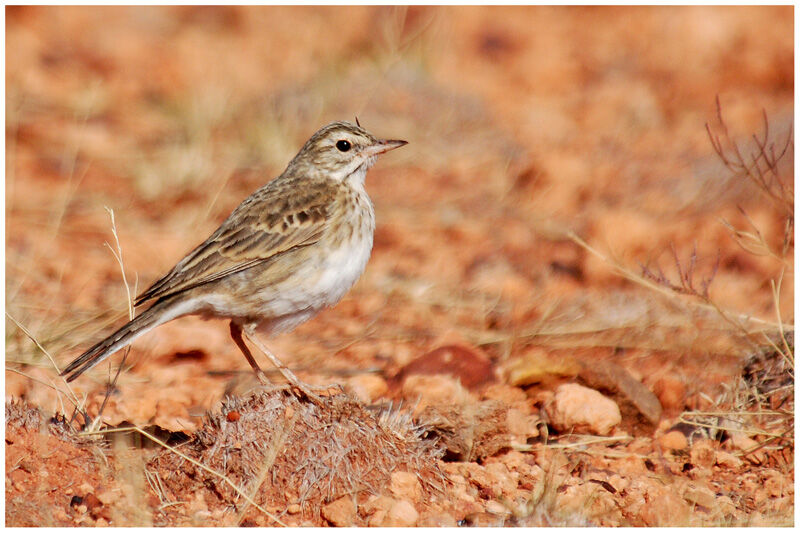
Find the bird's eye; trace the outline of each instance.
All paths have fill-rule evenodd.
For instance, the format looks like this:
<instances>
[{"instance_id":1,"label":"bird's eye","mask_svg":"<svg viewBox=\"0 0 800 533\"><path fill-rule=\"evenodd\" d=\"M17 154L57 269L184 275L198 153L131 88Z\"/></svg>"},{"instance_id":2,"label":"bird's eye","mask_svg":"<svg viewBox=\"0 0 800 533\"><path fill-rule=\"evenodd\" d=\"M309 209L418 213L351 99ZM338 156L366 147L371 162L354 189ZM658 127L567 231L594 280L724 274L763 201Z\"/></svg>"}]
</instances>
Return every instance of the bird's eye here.
<instances>
[{"instance_id":1,"label":"bird's eye","mask_svg":"<svg viewBox=\"0 0 800 533\"><path fill-rule=\"evenodd\" d=\"M351 148L351 144L349 141L345 140L338 140L336 144L337 149L342 152L346 152L350 150Z\"/></svg>"}]
</instances>

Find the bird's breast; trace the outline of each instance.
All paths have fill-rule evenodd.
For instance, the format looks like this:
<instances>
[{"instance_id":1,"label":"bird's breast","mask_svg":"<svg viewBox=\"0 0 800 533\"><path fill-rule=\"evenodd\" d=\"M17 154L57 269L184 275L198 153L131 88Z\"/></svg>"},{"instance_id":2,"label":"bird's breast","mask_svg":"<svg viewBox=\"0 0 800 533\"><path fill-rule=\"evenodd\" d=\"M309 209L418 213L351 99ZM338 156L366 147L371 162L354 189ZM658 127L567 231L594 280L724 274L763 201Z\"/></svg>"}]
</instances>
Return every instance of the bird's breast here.
<instances>
[{"instance_id":1,"label":"bird's breast","mask_svg":"<svg viewBox=\"0 0 800 533\"><path fill-rule=\"evenodd\" d=\"M373 206L364 192L348 197L343 208L332 219L324 237L320 241L321 246L319 260L315 274L311 276L316 279L316 292L323 297L325 307L332 305L339 301L355 283L363 272L371 254L375 224Z\"/></svg>"}]
</instances>

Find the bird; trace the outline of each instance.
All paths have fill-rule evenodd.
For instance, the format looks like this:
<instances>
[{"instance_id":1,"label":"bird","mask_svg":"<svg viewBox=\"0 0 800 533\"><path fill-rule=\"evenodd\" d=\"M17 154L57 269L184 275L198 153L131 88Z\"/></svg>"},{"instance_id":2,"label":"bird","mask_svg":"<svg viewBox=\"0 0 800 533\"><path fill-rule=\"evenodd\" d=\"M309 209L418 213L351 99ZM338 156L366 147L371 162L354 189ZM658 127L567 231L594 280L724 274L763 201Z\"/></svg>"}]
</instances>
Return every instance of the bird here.
<instances>
[{"instance_id":1,"label":"bird","mask_svg":"<svg viewBox=\"0 0 800 533\"><path fill-rule=\"evenodd\" d=\"M293 389L316 401L320 398L271 352L260 338L290 331L325 308L335 305L355 283L364 271L371 253L375 226L374 208L365 188L365 177L379 155L405 145L408 141L379 139L364 129L356 118L356 124L339 120L324 126L310 137L280 175L246 198L213 233L134 300L135 307L151 304L145 310L107 337L93 345L64 368L60 375L71 381L157 326L186 315L230 320L231 337L263 385L269 382L244 340L243 335L277 367Z\"/></svg>"}]
</instances>

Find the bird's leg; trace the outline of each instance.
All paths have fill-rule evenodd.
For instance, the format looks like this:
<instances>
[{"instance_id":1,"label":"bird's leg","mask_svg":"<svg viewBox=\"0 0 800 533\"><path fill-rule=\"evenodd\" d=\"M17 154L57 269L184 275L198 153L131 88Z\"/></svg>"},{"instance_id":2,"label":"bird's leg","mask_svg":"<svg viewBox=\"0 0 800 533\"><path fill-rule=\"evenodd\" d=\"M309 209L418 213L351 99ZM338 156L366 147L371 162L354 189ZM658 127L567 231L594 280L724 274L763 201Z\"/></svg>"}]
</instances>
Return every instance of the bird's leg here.
<instances>
[{"instance_id":1,"label":"bird's leg","mask_svg":"<svg viewBox=\"0 0 800 533\"><path fill-rule=\"evenodd\" d=\"M254 325L247 325L244 330L244 335L257 347L262 351L290 384L308 398L319 405L322 403L320 397L311 390L325 391L329 390L331 386L314 386L303 382L270 351L256 335ZM240 333L239 337L241 340L241 328L237 327ZM252 355L249 356L248 361L252 360ZM254 360L251 365L255 364Z\"/></svg>"},{"instance_id":2,"label":"bird's leg","mask_svg":"<svg viewBox=\"0 0 800 533\"><path fill-rule=\"evenodd\" d=\"M230 330L231 336L235 343L244 355L255 373L259 381L263 384L269 384L269 381L266 375L254 359L242 336L242 329L239 325L232 321L230 323Z\"/></svg>"}]
</instances>

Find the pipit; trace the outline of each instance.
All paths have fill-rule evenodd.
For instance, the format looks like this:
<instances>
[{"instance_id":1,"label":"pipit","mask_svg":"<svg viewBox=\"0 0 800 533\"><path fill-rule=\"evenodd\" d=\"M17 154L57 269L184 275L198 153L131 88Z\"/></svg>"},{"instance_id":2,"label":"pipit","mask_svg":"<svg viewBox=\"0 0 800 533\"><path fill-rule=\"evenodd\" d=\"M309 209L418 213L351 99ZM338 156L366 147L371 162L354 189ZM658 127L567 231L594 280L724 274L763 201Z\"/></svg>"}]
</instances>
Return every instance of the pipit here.
<instances>
[{"instance_id":1,"label":"pipit","mask_svg":"<svg viewBox=\"0 0 800 533\"><path fill-rule=\"evenodd\" d=\"M153 302L142 313L75 359L62 372L69 382L157 326L185 315L229 319L231 336L262 383L268 382L244 341L242 333L269 358L291 385L309 397L318 399L307 384L303 383L262 343L257 334L269 335L289 331L340 300L362 274L371 253L375 223L373 206L364 186L367 171L376 161L378 155L407 144L400 140L380 140L357 125L346 122L334 122L317 131L290 162L282 174L244 200L209 238L193 250L169 272L136 298L135 306Z\"/></svg>"}]
</instances>

